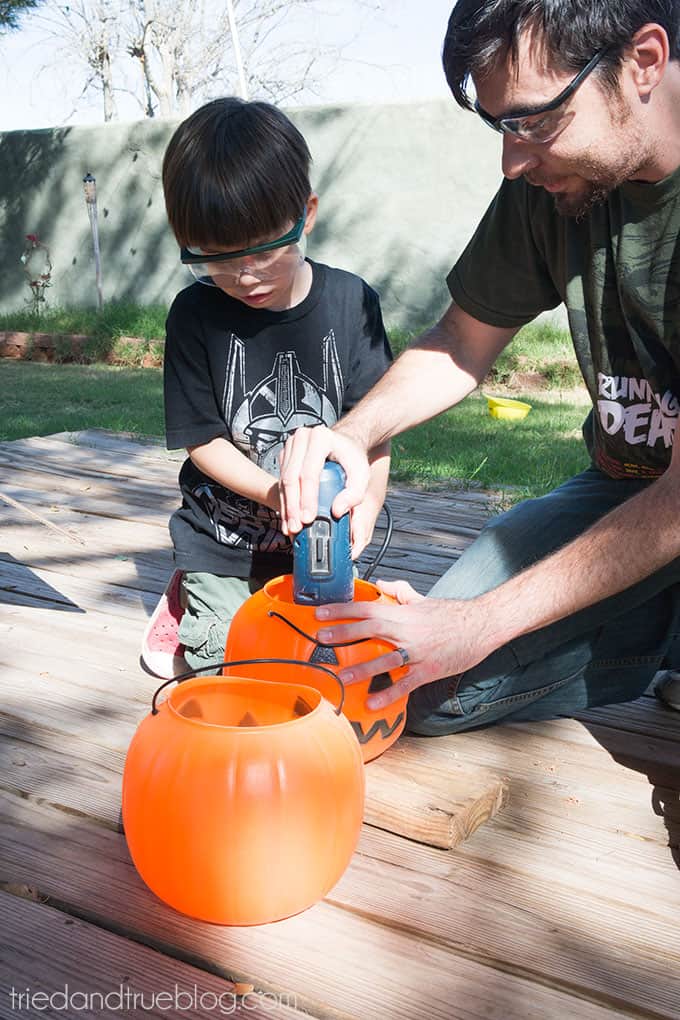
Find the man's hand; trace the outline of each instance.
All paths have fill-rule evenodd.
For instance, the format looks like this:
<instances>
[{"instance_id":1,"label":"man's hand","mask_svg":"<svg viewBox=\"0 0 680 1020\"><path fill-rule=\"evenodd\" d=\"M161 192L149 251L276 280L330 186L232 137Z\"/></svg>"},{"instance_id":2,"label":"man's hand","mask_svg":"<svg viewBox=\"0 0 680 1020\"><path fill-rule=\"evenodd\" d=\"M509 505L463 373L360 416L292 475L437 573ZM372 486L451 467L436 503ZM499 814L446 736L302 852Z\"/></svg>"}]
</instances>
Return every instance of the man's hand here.
<instances>
[{"instance_id":1,"label":"man's hand","mask_svg":"<svg viewBox=\"0 0 680 1020\"><path fill-rule=\"evenodd\" d=\"M379 584L380 589L398 599L398 604L382 602L352 602L350 612L356 622L332 625L333 620L347 618L349 606L345 603L318 607L315 617L326 624L317 633L318 641L329 644L379 637L395 646L395 650L373 659L342 670L339 674L341 681L348 685L366 680L380 673L393 671L404 665L402 650L409 656L406 676L389 688L368 698L366 704L370 710L381 709L424 684L465 671L484 659L496 646L487 633L486 612L481 610L480 600L460 601L427 598L418 594L406 581Z\"/></svg>"},{"instance_id":2,"label":"man's hand","mask_svg":"<svg viewBox=\"0 0 680 1020\"><path fill-rule=\"evenodd\" d=\"M356 561L371 541L381 506L368 496L362 502L353 507L351 514L351 559Z\"/></svg>"},{"instance_id":3,"label":"man's hand","mask_svg":"<svg viewBox=\"0 0 680 1020\"><path fill-rule=\"evenodd\" d=\"M332 507L332 512L336 519L361 502L365 495L369 481L369 465L366 452L358 442L336 429L331 430L324 426L317 426L313 428L299 428L287 441L281 455L280 485L282 530L287 534L294 534L301 530L302 526L313 521L317 513L320 476L325 462L329 458L338 461L345 470L346 486L336 498Z\"/></svg>"}]
</instances>

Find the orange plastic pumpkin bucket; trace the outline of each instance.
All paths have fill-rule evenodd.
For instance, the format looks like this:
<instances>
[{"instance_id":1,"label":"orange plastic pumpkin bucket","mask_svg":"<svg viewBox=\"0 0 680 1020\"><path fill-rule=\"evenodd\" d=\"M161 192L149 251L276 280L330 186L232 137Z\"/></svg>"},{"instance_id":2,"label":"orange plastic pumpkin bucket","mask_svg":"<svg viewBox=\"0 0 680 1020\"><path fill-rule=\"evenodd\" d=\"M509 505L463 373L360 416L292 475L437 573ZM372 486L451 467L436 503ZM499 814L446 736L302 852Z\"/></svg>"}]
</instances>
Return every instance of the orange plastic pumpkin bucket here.
<instances>
[{"instance_id":1,"label":"orange plastic pumpkin bucket","mask_svg":"<svg viewBox=\"0 0 680 1020\"><path fill-rule=\"evenodd\" d=\"M270 581L241 606L232 620L226 642L225 659L243 659L256 653L265 657L281 656L306 662L323 664L335 671L389 652L394 647L386 641L373 639L348 644L324 645L317 640L317 631L327 625L315 620L314 607L294 603L292 575L282 575ZM366 681L346 686L343 710L360 744L364 763L381 754L398 738L406 722L406 696L378 711L369 710L366 705L368 695L386 689L405 674L406 668L400 667L397 671L379 674ZM293 667L288 679L312 684L325 695L332 698L332 678L305 672L301 667ZM354 580L354 601L394 601L369 582ZM248 666L248 674L257 677L268 676L257 666Z\"/></svg>"},{"instance_id":2,"label":"orange plastic pumpkin bucket","mask_svg":"<svg viewBox=\"0 0 680 1020\"><path fill-rule=\"evenodd\" d=\"M124 769L122 811L125 834L132 859L142 879L159 898L177 910L198 919L226 925L255 925L297 914L324 896L341 877L355 849L363 817L364 775L360 751L347 720L314 688L288 681L290 666L279 666L279 682L212 676L185 680L157 708L155 694L151 713L142 721L130 744Z\"/></svg>"}]
</instances>

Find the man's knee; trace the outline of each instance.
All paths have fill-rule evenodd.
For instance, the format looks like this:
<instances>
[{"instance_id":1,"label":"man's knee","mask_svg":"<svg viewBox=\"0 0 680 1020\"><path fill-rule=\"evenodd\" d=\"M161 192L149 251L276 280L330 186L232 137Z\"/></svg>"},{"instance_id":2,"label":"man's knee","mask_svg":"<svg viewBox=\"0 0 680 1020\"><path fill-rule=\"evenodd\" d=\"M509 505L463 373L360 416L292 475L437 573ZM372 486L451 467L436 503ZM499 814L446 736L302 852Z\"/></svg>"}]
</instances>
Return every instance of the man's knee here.
<instances>
[{"instance_id":1,"label":"man's knee","mask_svg":"<svg viewBox=\"0 0 680 1020\"><path fill-rule=\"evenodd\" d=\"M465 730L476 724L464 710L458 696L459 677L449 677L417 688L410 695L407 708L406 732L422 736L440 736Z\"/></svg>"},{"instance_id":2,"label":"man's knee","mask_svg":"<svg viewBox=\"0 0 680 1020\"><path fill-rule=\"evenodd\" d=\"M563 542L561 534L552 535L550 516L539 498L518 504L510 510L498 515L487 522L479 535L467 548L456 563L435 584L429 593L431 597L467 600L486 593L513 577L538 557L546 555Z\"/></svg>"}]
</instances>

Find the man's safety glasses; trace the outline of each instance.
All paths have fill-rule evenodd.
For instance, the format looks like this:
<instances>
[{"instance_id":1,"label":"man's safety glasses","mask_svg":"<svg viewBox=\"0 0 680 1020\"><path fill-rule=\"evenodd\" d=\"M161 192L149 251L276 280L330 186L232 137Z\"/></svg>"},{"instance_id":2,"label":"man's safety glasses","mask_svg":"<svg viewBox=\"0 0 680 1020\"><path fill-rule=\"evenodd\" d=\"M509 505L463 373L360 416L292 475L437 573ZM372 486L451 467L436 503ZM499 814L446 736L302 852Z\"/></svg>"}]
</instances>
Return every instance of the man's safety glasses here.
<instances>
[{"instance_id":1,"label":"man's safety glasses","mask_svg":"<svg viewBox=\"0 0 680 1020\"><path fill-rule=\"evenodd\" d=\"M495 131L506 133L525 141L535 143L546 143L553 140L566 126L561 108L571 97L597 65L611 47L605 47L595 55L556 98L542 106L519 111L509 116L495 118L488 113L475 101L475 110L485 123Z\"/></svg>"}]
</instances>

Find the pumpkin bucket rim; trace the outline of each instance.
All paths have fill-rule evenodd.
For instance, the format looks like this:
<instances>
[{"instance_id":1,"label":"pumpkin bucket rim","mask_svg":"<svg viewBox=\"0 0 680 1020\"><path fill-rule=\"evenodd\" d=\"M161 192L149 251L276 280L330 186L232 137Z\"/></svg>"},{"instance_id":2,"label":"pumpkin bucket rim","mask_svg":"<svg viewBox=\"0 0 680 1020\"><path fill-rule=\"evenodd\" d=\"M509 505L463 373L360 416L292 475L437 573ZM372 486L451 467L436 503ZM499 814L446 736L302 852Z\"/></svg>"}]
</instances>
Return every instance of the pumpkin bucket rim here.
<instances>
[{"instance_id":1,"label":"pumpkin bucket rim","mask_svg":"<svg viewBox=\"0 0 680 1020\"><path fill-rule=\"evenodd\" d=\"M296 682L271 681L250 677L213 675L209 676L195 677L178 684L158 706L159 713L164 708L180 721L215 730L237 732L241 734L261 734L264 729L268 732L302 722L319 714L324 709L324 701L333 712L333 704L325 698L318 689ZM309 712L272 723L258 722L246 726L236 723L211 722L199 717L188 716L182 712L178 702L186 703L188 695L198 687L206 693L206 687L213 690L226 684L237 687L270 687L278 693L292 689L301 697L303 696L312 702Z\"/></svg>"},{"instance_id":2,"label":"pumpkin bucket rim","mask_svg":"<svg viewBox=\"0 0 680 1020\"><path fill-rule=\"evenodd\" d=\"M291 574L283 574L275 577L266 582L261 590L266 596L274 602L279 602L286 605L294 606L296 610L307 609L311 607L296 603L293 596L293 578ZM377 601L380 597L380 591L374 583L355 577L352 602L370 602Z\"/></svg>"}]
</instances>

